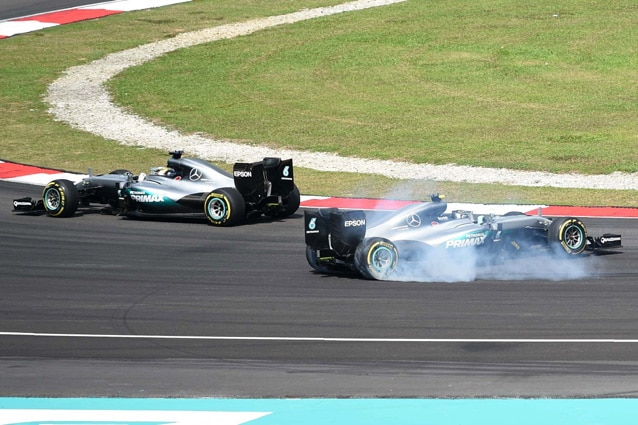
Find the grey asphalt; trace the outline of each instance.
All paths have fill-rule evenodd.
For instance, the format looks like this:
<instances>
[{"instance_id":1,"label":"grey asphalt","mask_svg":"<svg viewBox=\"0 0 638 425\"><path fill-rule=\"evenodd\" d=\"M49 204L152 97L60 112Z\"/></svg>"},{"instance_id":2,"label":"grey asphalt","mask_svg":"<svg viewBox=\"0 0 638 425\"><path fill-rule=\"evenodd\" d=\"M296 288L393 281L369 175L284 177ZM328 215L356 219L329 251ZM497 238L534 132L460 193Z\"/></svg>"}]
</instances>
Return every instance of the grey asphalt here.
<instances>
[{"instance_id":1,"label":"grey asphalt","mask_svg":"<svg viewBox=\"0 0 638 425\"><path fill-rule=\"evenodd\" d=\"M11 200L24 195L39 196L38 187L4 182L0 184L0 319L0 396L251 397L617 397L638 395L638 343L626 341L638 338L636 271L638 224L635 220L584 219L592 233L622 232L625 246L619 254L585 258L588 277L564 281L537 279L503 281L486 278L464 283L371 282L355 277L328 276L314 273L305 261L302 214L276 222L266 220L236 228L216 228L195 220L136 220L88 212L66 219L12 214Z\"/></svg>"},{"instance_id":2,"label":"grey asphalt","mask_svg":"<svg viewBox=\"0 0 638 425\"><path fill-rule=\"evenodd\" d=\"M58 0L54 1L46 0L2 0L0 7L0 21L10 19L37 14L44 13L95 3L95 1L79 0Z\"/></svg>"}]
</instances>

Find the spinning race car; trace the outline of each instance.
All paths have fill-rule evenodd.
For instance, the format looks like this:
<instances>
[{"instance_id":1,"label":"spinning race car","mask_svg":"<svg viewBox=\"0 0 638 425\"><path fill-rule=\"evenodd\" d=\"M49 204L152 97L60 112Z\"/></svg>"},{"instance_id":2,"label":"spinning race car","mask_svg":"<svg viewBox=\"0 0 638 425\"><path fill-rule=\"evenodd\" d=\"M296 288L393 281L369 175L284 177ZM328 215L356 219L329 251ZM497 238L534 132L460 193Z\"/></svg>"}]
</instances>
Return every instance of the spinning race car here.
<instances>
[{"instance_id":1,"label":"spinning race car","mask_svg":"<svg viewBox=\"0 0 638 425\"><path fill-rule=\"evenodd\" d=\"M298 209L300 202L300 193L294 182L292 159L266 158L259 162L234 164L233 175L201 159L182 157L182 151L173 151L165 167L153 167L149 175L142 174L135 176L127 170L116 170L108 174L90 175L77 183L62 179L49 182L43 190L42 199L23 198L14 200L14 212L44 212L52 217L68 217L74 215L78 208L86 208L94 204L106 205L120 216L205 216L211 224L221 226L234 226L247 219L263 215L278 218L290 216Z\"/></svg>"},{"instance_id":2,"label":"spinning race car","mask_svg":"<svg viewBox=\"0 0 638 425\"><path fill-rule=\"evenodd\" d=\"M547 252L564 257L576 256L587 251L621 248L621 235L605 234L599 237L590 237L585 226L578 218L563 218L551 219L538 215L532 216L514 212L503 215L477 215L469 211L454 211L446 214L447 204L437 195L431 195L432 201L407 206L382 218L375 223L370 223L365 211L332 209L306 210L304 214L306 251L306 258L312 268L321 273L357 272L369 279L394 280L399 269L404 270L414 267L423 269L423 263L436 268L436 258L471 258L457 254L471 250L477 253L473 257L489 264L541 252ZM454 265L463 268L463 263Z\"/></svg>"}]
</instances>

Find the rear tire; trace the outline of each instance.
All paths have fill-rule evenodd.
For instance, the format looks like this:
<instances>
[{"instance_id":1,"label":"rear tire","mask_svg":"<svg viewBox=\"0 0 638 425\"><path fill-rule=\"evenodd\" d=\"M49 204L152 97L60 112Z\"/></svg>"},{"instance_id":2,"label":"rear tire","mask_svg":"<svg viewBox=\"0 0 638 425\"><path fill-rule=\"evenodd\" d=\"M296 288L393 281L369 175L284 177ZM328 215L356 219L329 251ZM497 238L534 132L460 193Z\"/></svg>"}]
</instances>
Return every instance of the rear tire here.
<instances>
[{"instance_id":1,"label":"rear tire","mask_svg":"<svg viewBox=\"0 0 638 425\"><path fill-rule=\"evenodd\" d=\"M399 258L396 246L389 240L382 238L375 237L373 238L365 239L362 243L357 246L355 253L355 264L360 273L366 278L380 280L384 280L393 273L397 266Z\"/></svg>"},{"instance_id":2,"label":"rear tire","mask_svg":"<svg viewBox=\"0 0 638 425\"><path fill-rule=\"evenodd\" d=\"M52 181L45 186L42 196L45 210L48 215L52 217L69 217L74 214L78 207L80 198L79 193L73 182L67 180L61 179Z\"/></svg>"},{"instance_id":3,"label":"rear tire","mask_svg":"<svg viewBox=\"0 0 638 425\"><path fill-rule=\"evenodd\" d=\"M235 188L222 188L213 191L207 195L204 204L204 211L209 223L213 225L229 227L241 223L245 217L245 203L243 198Z\"/></svg>"},{"instance_id":4,"label":"rear tire","mask_svg":"<svg viewBox=\"0 0 638 425\"><path fill-rule=\"evenodd\" d=\"M274 219L278 219L287 217L295 213L298 209L300 205L300 194L299 190L295 184L292 190L287 197L282 199L281 205L276 207L276 208L265 212L264 215L268 216Z\"/></svg>"},{"instance_id":5,"label":"rear tire","mask_svg":"<svg viewBox=\"0 0 638 425\"><path fill-rule=\"evenodd\" d=\"M284 210L284 217L287 217L295 213L298 209L300 205L300 192L297 186L295 184L293 188L288 197L283 200Z\"/></svg>"},{"instance_id":6,"label":"rear tire","mask_svg":"<svg viewBox=\"0 0 638 425\"><path fill-rule=\"evenodd\" d=\"M570 255L578 255L585 251L587 244L587 231L585 226L581 221L576 218L560 218L552 221L548 231L548 238L549 244L553 251L561 254Z\"/></svg>"}]
</instances>

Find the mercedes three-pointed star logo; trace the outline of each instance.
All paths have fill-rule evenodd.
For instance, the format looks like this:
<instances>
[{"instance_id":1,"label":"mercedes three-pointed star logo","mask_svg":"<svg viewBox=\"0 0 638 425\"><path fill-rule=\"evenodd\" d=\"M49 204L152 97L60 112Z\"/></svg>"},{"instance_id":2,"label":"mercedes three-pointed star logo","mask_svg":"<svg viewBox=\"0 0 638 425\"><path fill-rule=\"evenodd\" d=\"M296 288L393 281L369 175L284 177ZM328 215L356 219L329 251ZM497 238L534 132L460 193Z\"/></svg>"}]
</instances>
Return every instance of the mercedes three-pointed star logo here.
<instances>
[{"instance_id":1,"label":"mercedes three-pointed star logo","mask_svg":"<svg viewBox=\"0 0 638 425\"><path fill-rule=\"evenodd\" d=\"M422 224L421 217L417 214L412 214L406 218L406 221L409 227L418 227Z\"/></svg>"},{"instance_id":2,"label":"mercedes three-pointed star logo","mask_svg":"<svg viewBox=\"0 0 638 425\"><path fill-rule=\"evenodd\" d=\"M190 171L189 175L189 179L192 181L196 181L202 178L202 172L198 169L194 168Z\"/></svg>"}]
</instances>

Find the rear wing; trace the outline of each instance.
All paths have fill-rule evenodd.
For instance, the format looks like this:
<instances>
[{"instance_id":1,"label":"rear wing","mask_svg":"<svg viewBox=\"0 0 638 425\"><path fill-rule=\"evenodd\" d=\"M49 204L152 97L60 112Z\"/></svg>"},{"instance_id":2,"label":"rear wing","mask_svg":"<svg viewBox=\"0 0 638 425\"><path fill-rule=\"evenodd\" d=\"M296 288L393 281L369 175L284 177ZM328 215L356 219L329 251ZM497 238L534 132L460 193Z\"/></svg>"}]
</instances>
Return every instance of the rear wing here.
<instances>
[{"instance_id":1,"label":"rear wing","mask_svg":"<svg viewBox=\"0 0 638 425\"><path fill-rule=\"evenodd\" d=\"M286 197L294 188L294 180L293 163L292 159L282 160L278 158L264 158L263 162L266 173L267 180L272 184L272 195L279 195Z\"/></svg>"},{"instance_id":2,"label":"rear wing","mask_svg":"<svg viewBox=\"0 0 638 425\"><path fill-rule=\"evenodd\" d=\"M336 209L323 209L312 211L308 210L304 210L305 238L306 245L315 250L329 250L342 257L346 257L354 254L357 246L365 237L366 227L366 217L365 212L358 210L347 211Z\"/></svg>"},{"instance_id":3,"label":"rear wing","mask_svg":"<svg viewBox=\"0 0 638 425\"><path fill-rule=\"evenodd\" d=\"M245 198L250 199L252 194L260 197L264 195L269 196L279 196L286 198L294 189L294 183L293 164L292 159L282 160L279 158L264 158L263 161L251 163L235 163L233 169L233 176L236 188Z\"/></svg>"}]
</instances>

